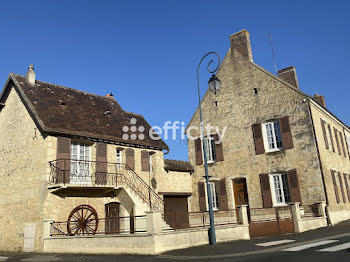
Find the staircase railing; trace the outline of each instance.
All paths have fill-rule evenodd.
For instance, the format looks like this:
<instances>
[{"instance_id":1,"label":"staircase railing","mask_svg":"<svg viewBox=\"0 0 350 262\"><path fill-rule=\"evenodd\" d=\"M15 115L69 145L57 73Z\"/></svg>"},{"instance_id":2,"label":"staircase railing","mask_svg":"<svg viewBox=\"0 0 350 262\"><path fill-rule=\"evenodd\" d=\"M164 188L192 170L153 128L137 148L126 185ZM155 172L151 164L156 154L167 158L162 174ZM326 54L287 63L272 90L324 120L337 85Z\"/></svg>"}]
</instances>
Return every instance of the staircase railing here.
<instances>
[{"instance_id":1,"label":"staircase railing","mask_svg":"<svg viewBox=\"0 0 350 262\"><path fill-rule=\"evenodd\" d=\"M151 210L160 211L162 212L164 207L164 203L162 199L138 174L128 166L126 164L120 163L101 162L81 160L67 159L57 159L59 160L50 161L49 164L51 169L49 183L53 185L59 185L57 184L84 186L92 187L96 186L101 187L105 186L110 187L121 187L126 185L134 191L144 202L148 204Z\"/></svg>"}]
</instances>

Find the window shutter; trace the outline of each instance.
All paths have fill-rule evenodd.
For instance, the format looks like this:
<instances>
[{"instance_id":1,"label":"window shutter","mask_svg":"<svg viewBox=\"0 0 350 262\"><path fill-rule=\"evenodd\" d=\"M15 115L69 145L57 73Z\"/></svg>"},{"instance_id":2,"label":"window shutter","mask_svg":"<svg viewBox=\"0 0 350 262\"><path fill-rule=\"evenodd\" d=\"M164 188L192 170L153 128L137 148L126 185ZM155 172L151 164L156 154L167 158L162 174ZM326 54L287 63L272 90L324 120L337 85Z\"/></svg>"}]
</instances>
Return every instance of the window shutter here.
<instances>
[{"instance_id":1,"label":"window shutter","mask_svg":"<svg viewBox=\"0 0 350 262\"><path fill-rule=\"evenodd\" d=\"M301 203L302 202L301 199L300 189L298 180L297 171L296 169L292 169L287 172L289 187L289 189L292 203L293 202L297 202Z\"/></svg>"},{"instance_id":2,"label":"window shutter","mask_svg":"<svg viewBox=\"0 0 350 262\"><path fill-rule=\"evenodd\" d=\"M293 142L292 135L290 127L289 117L287 116L280 118L281 131L282 135L282 144L284 149L290 149L294 147Z\"/></svg>"},{"instance_id":3,"label":"window shutter","mask_svg":"<svg viewBox=\"0 0 350 262\"><path fill-rule=\"evenodd\" d=\"M255 149L256 155L261 154L262 154L265 152L264 147L262 132L262 127L260 123L259 124L257 123L252 125L253 136L255 147Z\"/></svg>"},{"instance_id":4,"label":"window shutter","mask_svg":"<svg viewBox=\"0 0 350 262\"><path fill-rule=\"evenodd\" d=\"M133 170L135 169L134 152L134 150L130 148L129 148L125 150L126 158L126 169Z\"/></svg>"},{"instance_id":5,"label":"window shutter","mask_svg":"<svg viewBox=\"0 0 350 262\"><path fill-rule=\"evenodd\" d=\"M141 165L142 171L150 171L150 164L149 160L150 162L149 152L145 150L141 151Z\"/></svg>"},{"instance_id":6,"label":"window shutter","mask_svg":"<svg viewBox=\"0 0 350 262\"><path fill-rule=\"evenodd\" d=\"M202 146L201 139L199 138L194 141L195 145L195 151L196 161L196 165L201 165L203 164L202 151Z\"/></svg>"},{"instance_id":7,"label":"window shutter","mask_svg":"<svg viewBox=\"0 0 350 262\"><path fill-rule=\"evenodd\" d=\"M106 185L107 183L107 145L108 144L99 142L97 143L96 144L96 166L95 183L101 185Z\"/></svg>"},{"instance_id":8,"label":"window shutter","mask_svg":"<svg viewBox=\"0 0 350 262\"><path fill-rule=\"evenodd\" d=\"M334 133L337 146L339 155L341 155L341 150L339 142L338 135L337 136L338 131L335 127L334 129Z\"/></svg>"},{"instance_id":9,"label":"window shutter","mask_svg":"<svg viewBox=\"0 0 350 262\"><path fill-rule=\"evenodd\" d=\"M57 162L57 166L56 177L57 183L65 183L63 184L69 183L70 175L70 155L71 139L63 137L57 137L57 156L56 154Z\"/></svg>"},{"instance_id":10,"label":"window shutter","mask_svg":"<svg viewBox=\"0 0 350 262\"><path fill-rule=\"evenodd\" d=\"M341 132L339 132L340 141L342 146L344 158L345 156L345 159L347 154L346 153L346 149L344 145L344 142L343 137Z\"/></svg>"},{"instance_id":11,"label":"window shutter","mask_svg":"<svg viewBox=\"0 0 350 262\"><path fill-rule=\"evenodd\" d=\"M273 206L272 203L272 199L270 186L269 175L267 174L261 174L259 175L260 179L261 193L262 194L263 206L265 208L270 208Z\"/></svg>"},{"instance_id":12,"label":"window shutter","mask_svg":"<svg viewBox=\"0 0 350 262\"><path fill-rule=\"evenodd\" d=\"M329 134L330 138L333 152L337 152L335 150L335 147L333 138L331 128L329 124L328 125Z\"/></svg>"},{"instance_id":13,"label":"window shutter","mask_svg":"<svg viewBox=\"0 0 350 262\"><path fill-rule=\"evenodd\" d=\"M348 177L349 175L344 173L344 175L343 173L346 188L348 200L350 203L350 190L348 181Z\"/></svg>"},{"instance_id":14,"label":"window shutter","mask_svg":"<svg viewBox=\"0 0 350 262\"><path fill-rule=\"evenodd\" d=\"M338 187L336 181L335 175L335 171L331 170L332 181L333 183L335 194L337 204L338 203L340 203L339 193L338 191Z\"/></svg>"},{"instance_id":15,"label":"window shutter","mask_svg":"<svg viewBox=\"0 0 350 262\"><path fill-rule=\"evenodd\" d=\"M224 160L223 149L222 142L218 144L218 143L215 142L218 141L219 141L219 137L218 134L215 134L214 137L215 145L216 157L216 161L222 161Z\"/></svg>"},{"instance_id":16,"label":"window shutter","mask_svg":"<svg viewBox=\"0 0 350 262\"><path fill-rule=\"evenodd\" d=\"M227 211L228 209L228 203L227 194L226 185L226 181L225 179L221 179L218 184L219 184L218 189L219 187L219 210L223 211Z\"/></svg>"},{"instance_id":17,"label":"window shutter","mask_svg":"<svg viewBox=\"0 0 350 262\"><path fill-rule=\"evenodd\" d=\"M342 173L338 172L338 177L341 191L344 204L345 202L346 204L346 199L344 189L344 187L342 179L341 174Z\"/></svg>"},{"instance_id":18,"label":"window shutter","mask_svg":"<svg viewBox=\"0 0 350 262\"><path fill-rule=\"evenodd\" d=\"M325 121L322 119L320 119L322 128L323 135L326 149L328 150L329 149L329 145L327 136L326 129L325 125L326 125Z\"/></svg>"},{"instance_id":19,"label":"window shutter","mask_svg":"<svg viewBox=\"0 0 350 262\"><path fill-rule=\"evenodd\" d=\"M205 212L206 210L206 205L205 190L205 186L203 182L199 182L198 184L198 188L199 204L199 208L201 212Z\"/></svg>"}]
</instances>

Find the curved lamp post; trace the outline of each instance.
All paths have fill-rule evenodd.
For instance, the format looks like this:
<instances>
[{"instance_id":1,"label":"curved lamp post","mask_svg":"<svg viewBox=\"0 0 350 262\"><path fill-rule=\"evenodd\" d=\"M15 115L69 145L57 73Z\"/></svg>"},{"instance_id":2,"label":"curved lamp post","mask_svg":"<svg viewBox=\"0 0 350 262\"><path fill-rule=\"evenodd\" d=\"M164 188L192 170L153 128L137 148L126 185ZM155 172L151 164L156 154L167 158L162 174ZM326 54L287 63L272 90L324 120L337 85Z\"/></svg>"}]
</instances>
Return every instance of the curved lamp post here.
<instances>
[{"instance_id":1,"label":"curved lamp post","mask_svg":"<svg viewBox=\"0 0 350 262\"><path fill-rule=\"evenodd\" d=\"M207 71L212 74L212 75L208 82L209 88L215 95L220 88L221 82L215 74L218 69L220 65L220 56L215 52L209 52L201 59L198 65L197 70L197 78L198 98L200 114L200 130L202 138L202 145L204 160L205 178L206 180L207 196L209 211L210 222L209 235L209 245L216 245L216 238L214 220L213 208L213 204L211 198L210 188L209 181L210 178L208 169L207 154L205 146L205 140L204 127L202 110L201 105L200 87L199 78L199 72L200 66L203 60L208 56L213 54L217 56L218 62L217 66L214 70L210 70L210 65L213 61L211 59L207 66Z\"/></svg>"}]
</instances>

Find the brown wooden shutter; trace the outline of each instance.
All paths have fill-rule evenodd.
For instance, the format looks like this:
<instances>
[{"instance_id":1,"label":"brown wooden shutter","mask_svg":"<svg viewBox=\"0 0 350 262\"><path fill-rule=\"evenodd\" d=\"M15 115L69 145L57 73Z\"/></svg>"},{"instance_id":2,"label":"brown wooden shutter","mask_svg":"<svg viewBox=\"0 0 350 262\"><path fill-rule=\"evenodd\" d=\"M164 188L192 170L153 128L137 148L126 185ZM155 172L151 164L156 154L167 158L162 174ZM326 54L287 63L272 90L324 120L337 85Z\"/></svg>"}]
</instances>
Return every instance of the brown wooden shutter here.
<instances>
[{"instance_id":1,"label":"brown wooden shutter","mask_svg":"<svg viewBox=\"0 0 350 262\"><path fill-rule=\"evenodd\" d=\"M149 152L145 150L141 151L141 165L142 171L150 171L150 164L149 160L150 162Z\"/></svg>"},{"instance_id":2,"label":"brown wooden shutter","mask_svg":"<svg viewBox=\"0 0 350 262\"><path fill-rule=\"evenodd\" d=\"M126 169L129 169L134 170L135 168L135 167L134 150L130 148L129 148L125 150L126 158Z\"/></svg>"},{"instance_id":3,"label":"brown wooden shutter","mask_svg":"<svg viewBox=\"0 0 350 262\"><path fill-rule=\"evenodd\" d=\"M338 135L338 131L335 127L334 129L334 133L337 146L339 155L341 155L341 150L338 137L337 133Z\"/></svg>"},{"instance_id":4,"label":"brown wooden shutter","mask_svg":"<svg viewBox=\"0 0 350 262\"><path fill-rule=\"evenodd\" d=\"M296 169L292 169L287 172L289 187L291 199L292 202L297 202L301 203L302 202L301 199L300 189L298 180L297 171Z\"/></svg>"},{"instance_id":5,"label":"brown wooden shutter","mask_svg":"<svg viewBox=\"0 0 350 262\"><path fill-rule=\"evenodd\" d=\"M265 152L264 147L264 145L262 133L262 127L260 123L259 124L257 123L252 125L253 139L254 139L255 149L256 155L261 154L262 154Z\"/></svg>"},{"instance_id":6,"label":"brown wooden shutter","mask_svg":"<svg viewBox=\"0 0 350 262\"><path fill-rule=\"evenodd\" d=\"M261 193L262 194L263 206L265 208L270 208L273 206L272 201L271 191L270 186L269 175L267 174L261 174L259 175L260 179Z\"/></svg>"},{"instance_id":7,"label":"brown wooden shutter","mask_svg":"<svg viewBox=\"0 0 350 262\"><path fill-rule=\"evenodd\" d=\"M108 144L99 142L97 143L96 144L96 166L95 183L101 185L106 185L107 183L107 145Z\"/></svg>"},{"instance_id":8,"label":"brown wooden shutter","mask_svg":"<svg viewBox=\"0 0 350 262\"><path fill-rule=\"evenodd\" d=\"M226 211L228 210L228 201L227 196L226 183L225 179L221 179L218 184L219 194L219 210Z\"/></svg>"},{"instance_id":9,"label":"brown wooden shutter","mask_svg":"<svg viewBox=\"0 0 350 262\"><path fill-rule=\"evenodd\" d=\"M63 137L57 137L57 156L56 154L57 162L56 181L57 183L61 183L68 184L70 180L70 155L71 139Z\"/></svg>"},{"instance_id":10,"label":"brown wooden shutter","mask_svg":"<svg viewBox=\"0 0 350 262\"><path fill-rule=\"evenodd\" d=\"M290 117L286 116L280 119L281 130L282 136L282 145L284 149L290 149L294 147L293 142L292 134L291 132L289 118Z\"/></svg>"},{"instance_id":11,"label":"brown wooden shutter","mask_svg":"<svg viewBox=\"0 0 350 262\"><path fill-rule=\"evenodd\" d=\"M333 152L337 152L335 150L335 147L333 138L331 128L329 124L328 125L329 134L330 138Z\"/></svg>"},{"instance_id":12,"label":"brown wooden shutter","mask_svg":"<svg viewBox=\"0 0 350 262\"><path fill-rule=\"evenodd\" d=\"M340 203L339 193L338 191L338 187L336 181L335 175L335 171L331 170L331 175L334 188L336 200L337 203Z\"/></svg>"},{"instance_id":13,"label":"brown wooden shutter","mask_svg":"<svg viewBox=\"0 0 350 262\"><path fill-rule=\"evenodd\" d=\"M344 173L344 175L343 173L346 188L348 200L350 203L350 190L348 181L348 177L349 175Z\"/></svg>"},{"instance_id":14,"label":"brown wooden shutter","mask_svg":"<svg viewBox=\"0 0 350 262\"><path fill-rule=\"evenodd\" d=\"M203 182L198 182L198 188L199 204L199 208L201 212L205 212L206 210L206 205L205 190L205 186Z\"/></svg>"},{"instance_id":15,"label":"brown wooden shutter","mask_svg":"<svg viewBox=\"0 0 350 262\"><path fill-rule=\"evenodd\" d=\"M202 151L202 146L201 139L199 138L194 141L195 145L195 151L196 161L196 165L201 165L203 164Z\"/></svg>"},{"instance_id":16,"label":"brown wooden shutter","mask_svg":"<svg viewBox=\"0 0 350 262\"><path fill-rule=\"evenodd\" d=\"M216 157L216 161L223 161L224 159L223 149L222 142L221 143L217 143L215 142L219 141L219 137L218 134L216 134L214 135L215 145Z\"/></svg>"},{"instance_id":17,"label":"brown wooden shutter","mask_svg":"<svg viewBox=\"0 0 350 262\"><path fill-rule=\"evenodd\" d=\"M343 137L341 132L339 132L340 141L342 146L343 152L344 157L346 158L347 154L346 153L346 149L344 143Z\"/></svg>"},{"instance_id":18,"label":"brown wooden shutter","mask_svg":"<svg viewBox=\"0 0 350 262\"><path fill-rule=\"evenodd\" d=\"M341 174L342 173L338 172L338 177L341 191L344 204L345 202L346 204L346 198L345 194L344 187L342 179Z\"/></svg>"},{"instance_id":19,"label":"brown wooden shutter","mask_svg":"<svg viewBox=\"0 0 350 262\"><path fill-rule=\"evenodd\" d=\"M329 149L329 145L326 131L326 126L325 128L326 122L322 119L320 119L322 128L323 135L326 149L328 150Z\"/></svg>"}]
</instances>

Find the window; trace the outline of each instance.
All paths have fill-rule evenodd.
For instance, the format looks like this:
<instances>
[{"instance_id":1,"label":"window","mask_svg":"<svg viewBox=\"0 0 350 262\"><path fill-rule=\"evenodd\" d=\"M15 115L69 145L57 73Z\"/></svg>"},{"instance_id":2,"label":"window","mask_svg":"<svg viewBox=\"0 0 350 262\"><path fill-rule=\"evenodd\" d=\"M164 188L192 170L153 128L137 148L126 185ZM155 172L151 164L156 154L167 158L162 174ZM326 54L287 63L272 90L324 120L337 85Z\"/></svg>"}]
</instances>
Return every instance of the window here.
<instances>
[{"instance_id":1,"label":"window","mask_svg":"<svg viewBox=\"0 0 350 262\"><path fill-rule=\"evenodd\" d=\"M122 160L122 150L120 149L116 149L116 168L119 169L121 168Z\"/></svg>"},{"instance_id":2,"label":"window","mask_svg":"<svg viewBox=\"0 0 350 262\"><path fill-rule=\"evenodd\" d=\"M74 184L75 183L90 183L91 181L90 167L91 163L89 162L91 159L91 147L92 146L81 143L73 143L75 142L71 143L71 153L70 176L70 183Z\"/></svg>"},{"instance_id":3,"label":"window","mask_svg":"<svg viewBox=\"0 0 350 262\"><path fill-rule=\"evenodd\" d=\"M282 137L280 127L280 122L278 121L273 121L275 122L270 122L262 124L263 130L264 141L265 151L268 152L277 151L281 149L282 149Z\"/></svg>"},{"instance_id":4,"label":"window","mask_svg":"<svg viewBox=\"0 0 350 262\"><path fill-rule=\"evenodd\" d=\"M346 135L345 134L346 140L348 151L350 154L350 136ZM350 159L350 156L349 157Z\"/></svg>"},{"instance_id":5,"label":"window","mask_svg":"<svg viewBox=\"0 0 350 262\"><path fill-rule=\"evenodd\" d=\"M273 194L273 200L275 205L283 205L291 201L290 195L288 182L288 178L287 174L272 174L270 178L270 183L272 184Z\"/></svg>"},{"instance_id":6,"label":"window","mask_svg":"<svg viewBox=\"0 0 350 262\"><path fill-rule=\"evenodd\" d=\"M205 148L207 156L208 163L213 163L216 159L215 141L213 136L209 136L205 138Z\"/></svg>"},{"instance_id":7,"label":"window","mask_svg":"<svg viewBox=\"0 0 350 262\"><path fill-rule=\"evenodd\" d=\"M216 184L214 182L210 182L209 185L210 191L209 193L211 201L213 206L213 210L218 210L218 196L216 190Z\"/></svg>"}]
</instances>

